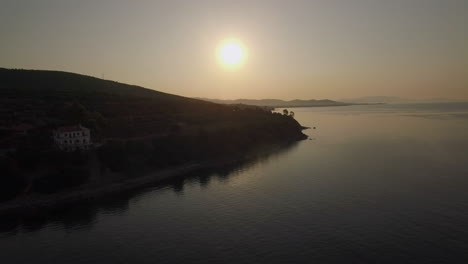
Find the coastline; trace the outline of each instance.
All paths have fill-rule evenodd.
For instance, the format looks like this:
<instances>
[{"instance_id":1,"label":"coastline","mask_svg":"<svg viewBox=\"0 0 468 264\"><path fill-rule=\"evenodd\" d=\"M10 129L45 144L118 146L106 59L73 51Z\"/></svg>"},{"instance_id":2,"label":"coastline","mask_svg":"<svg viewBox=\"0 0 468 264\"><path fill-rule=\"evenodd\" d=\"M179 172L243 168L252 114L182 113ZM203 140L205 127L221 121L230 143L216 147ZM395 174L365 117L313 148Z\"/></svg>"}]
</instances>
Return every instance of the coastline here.
<instances>
[{"instance_id":1,"label":"coastline","mask_svg":"<svg viewBox=\"0 0 468 264\"><path fill-rule=\"evenodd\" d=\"M17 198L0 204L0 215L7 215L19 213L32 212L39 210L43 210L55 208L67 205L86 200L91 200L110 195L141 188L150 184L161 184L169 180L173 180L195 171L202 169L207 169L215 167L223 166L243 160L241 157L237 159L228 159L198 163L188 163L178 167L155 171L140 177L125 180L113 183L103 186L97 186L93 188L87 189L80 188L75 190L65 191L59 193L47 195L36 194L21 198Z\"/></svg>"},{"instance_id":2,"label":"coastline","mask_svg":"<svg viewBox=\"0 0 468 264\"><path fill-rule=\"evenodd\" d=\"M94 186L85 186L81 188L68 190L53 194L33 194L29 196L20 197L6 202L0 203L0 216L10 215L33 214L39 212L62 207L85 201L91 201L134 190L142 189L148 186L156 186L165 184L180 178L184 178L190 174L199 170L211 169L221 167L232 165L241 162L246 162L251 160L255 160L256 152L252 152L236 156L222 158L200 162L190 162L176 167L158 170L146 173L142 176L134 178L113 182L106 185ZM282 144L280 144L266 151L260 149L259 153L265 152L274 153L282 150L278 150Z\"/></svg>"}]
</instances>

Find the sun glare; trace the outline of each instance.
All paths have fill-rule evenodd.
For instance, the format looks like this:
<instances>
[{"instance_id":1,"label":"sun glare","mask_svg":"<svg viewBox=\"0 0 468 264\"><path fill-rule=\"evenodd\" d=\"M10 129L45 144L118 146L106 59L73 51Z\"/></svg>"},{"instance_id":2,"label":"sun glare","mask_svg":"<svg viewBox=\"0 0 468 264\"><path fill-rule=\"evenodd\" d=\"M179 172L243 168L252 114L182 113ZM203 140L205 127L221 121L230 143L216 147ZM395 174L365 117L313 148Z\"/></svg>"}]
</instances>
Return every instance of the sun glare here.
<instances>
[{"instance_id":1,"label":"sun glare","mask_svg":"<svg viewBox=\"0 0 468 264\"><path fill-rule=\"evenodd\" d=\"M242 65L245 60L246 55L245 53L245 49L242 44L238 41L234 40L224 41L219 47L218 50L218 56L220 61L222 65L227 67L230 68L235 68L241 65Z\"/></svg>"}]
</instances>

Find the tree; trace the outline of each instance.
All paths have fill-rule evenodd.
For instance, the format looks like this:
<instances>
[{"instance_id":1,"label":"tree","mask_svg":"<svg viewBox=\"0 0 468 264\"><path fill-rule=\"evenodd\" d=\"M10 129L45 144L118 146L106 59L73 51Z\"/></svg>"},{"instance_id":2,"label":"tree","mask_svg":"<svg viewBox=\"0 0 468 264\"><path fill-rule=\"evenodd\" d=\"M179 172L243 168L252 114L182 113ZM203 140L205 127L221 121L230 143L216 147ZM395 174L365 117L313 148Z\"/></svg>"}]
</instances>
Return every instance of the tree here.
<instances>
[{"instance_id":1,"label":"tree","mask_svg":"<svg viewBox=\"0 0 468 264\"><path fill-rule=\"evenodd\" d=\"M71 124L75 124L80 123L86 120L87 116L89 116L89 112L88 111L83 105L77 102L75 102L70 105L66 106L63 113L66 121L70 122Z\"/></svg>"},{"instance_id":2,"label":"tree","mask_svg":"<svg viewBox=\"0 0 468 264\"><path fill-rule=\"evenodd\" d=\"M283 115L288 115L289 111L286 109L283 110Z\"/></svg>"}]
</instances>

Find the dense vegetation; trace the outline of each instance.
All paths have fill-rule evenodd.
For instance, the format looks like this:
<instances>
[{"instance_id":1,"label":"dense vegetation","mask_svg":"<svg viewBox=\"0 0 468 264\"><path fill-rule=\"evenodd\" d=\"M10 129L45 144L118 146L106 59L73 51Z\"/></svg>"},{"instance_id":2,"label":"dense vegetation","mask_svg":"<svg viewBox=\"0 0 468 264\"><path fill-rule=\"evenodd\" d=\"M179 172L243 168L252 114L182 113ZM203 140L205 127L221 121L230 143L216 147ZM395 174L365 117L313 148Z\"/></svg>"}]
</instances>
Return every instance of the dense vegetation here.
<instances>
[{"instance_id":1,"label":"dense vegetation","mask_svg":"<svg viewBox=\"0 0 468 264\"><path fill-rule=\"evenodd\" d=\"M241 107L237 105L223 105L164 93L144 88L66 72L0 69L0 150L14 150L0 157L0 170L4 172L0 178L0 199L9 199L23 192L49 193L76 187L89 181L92 157L98 161L102 171L109 171L132 176L132 172L178 165L189 162L242 155L263 144L295 141L305 137L301 131L302 127L290 116L283 115L255 107ZM62 153L54 148L51 138L52 130L58 126L81 124L91 129L93 141L102 146L89 153ZM20 126L29 128L26 133L19 133L15 129Z\"/></svg>"}]
</instances>

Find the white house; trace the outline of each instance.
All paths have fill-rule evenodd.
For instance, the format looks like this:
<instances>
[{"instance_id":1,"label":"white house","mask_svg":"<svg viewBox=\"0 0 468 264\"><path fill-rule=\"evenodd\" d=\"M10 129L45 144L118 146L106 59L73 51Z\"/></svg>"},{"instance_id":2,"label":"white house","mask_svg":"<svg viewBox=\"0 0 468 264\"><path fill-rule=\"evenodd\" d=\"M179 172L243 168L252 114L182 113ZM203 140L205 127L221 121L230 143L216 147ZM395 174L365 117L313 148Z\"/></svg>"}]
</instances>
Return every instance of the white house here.
<instances>
[{"instance_id":1,"label":"white house","mask_svg":"<svg viewBox=\"0 0 468 264\"><path fill-rule=\"evenodd\" d=\"M55 130L53 135L54 141L58 148L65 151L74 151L78 149L84 150L89 149L92 145L90 135L90 130L80 125L76 125L78 126L73 126L61 127Z\"/></svg>"}]
</instances>

